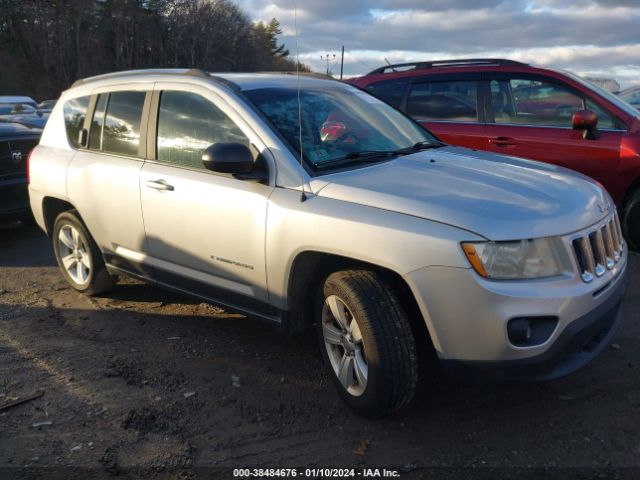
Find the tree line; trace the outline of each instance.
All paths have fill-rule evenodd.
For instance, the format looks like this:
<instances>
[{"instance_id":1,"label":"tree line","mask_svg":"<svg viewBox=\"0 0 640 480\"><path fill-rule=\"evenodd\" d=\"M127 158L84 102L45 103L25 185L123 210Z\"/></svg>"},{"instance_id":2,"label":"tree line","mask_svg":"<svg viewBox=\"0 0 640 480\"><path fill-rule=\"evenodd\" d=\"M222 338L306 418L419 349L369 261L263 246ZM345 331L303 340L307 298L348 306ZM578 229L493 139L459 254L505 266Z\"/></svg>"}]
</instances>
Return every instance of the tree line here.
<instances>
[{"instance_id":1,"label":"tree line","mask_svg":"<svg viewBox=\"0 0 640 480\"><path fill-rule=\"evenodd\" d=\"M252 23L247 14L230 0L0 0L0 94L19 94L30 95L38 99L55 98L76 79L108 72L142 68L199 68L209 71L252 71L295 70L295 62L289 58L289 52L277 39L282 32L278 21ZM301 70L309 70L302 64Z\"/></svg>"}]
</instances>

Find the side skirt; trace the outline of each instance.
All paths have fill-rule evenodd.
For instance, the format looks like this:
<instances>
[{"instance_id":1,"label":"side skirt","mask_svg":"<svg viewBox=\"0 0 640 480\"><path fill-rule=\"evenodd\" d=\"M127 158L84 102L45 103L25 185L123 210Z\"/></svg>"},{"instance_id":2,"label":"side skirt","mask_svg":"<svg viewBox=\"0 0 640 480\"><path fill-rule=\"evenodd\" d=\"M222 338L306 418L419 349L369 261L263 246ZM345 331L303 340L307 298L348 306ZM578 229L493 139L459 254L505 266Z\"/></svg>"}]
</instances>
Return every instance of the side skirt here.
<instances>
[{"instance_id":1,"label":"side skirt","mask_svg":"<svg viewBox=\"0 0 640 480\"><path fill-rule=\"evenodd\" d=\"M249 308L241 304L221 299L225 292L218 288L212 287L209 289L217 296L205 295L205 294L164 282L153 279L145 275L107 263L106 267L109 273L113 275L121 275L131 277L162 288L189 296L201 299L209 303L213 303L224 307L239 313L280 325L282 324L283 319L285 312L275 308L270 305L247 298L247 303L252 303L255 307ZM236 296L232 293L229 294Z\"/></svg>"}]
</instances>

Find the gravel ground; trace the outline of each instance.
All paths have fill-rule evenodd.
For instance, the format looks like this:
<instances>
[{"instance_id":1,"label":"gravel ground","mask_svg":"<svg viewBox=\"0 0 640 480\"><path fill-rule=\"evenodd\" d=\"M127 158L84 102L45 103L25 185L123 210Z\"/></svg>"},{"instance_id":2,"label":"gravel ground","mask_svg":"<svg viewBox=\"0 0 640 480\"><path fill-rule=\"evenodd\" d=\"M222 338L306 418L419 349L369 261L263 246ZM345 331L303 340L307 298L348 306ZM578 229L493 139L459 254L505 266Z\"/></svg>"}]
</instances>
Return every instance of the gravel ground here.
<instances>
[{"instance_id":1,"label":"gravel ground","mask_svg":"<svg viewBox=\"0 0 640 480\"><path fill-rule=\"evenodd\" d=\"M369 421L352 413L340 400L323 366L314 338L284 336L270 325L124 278L109 295L88 298L69 289L56 267L49 241L37 228L16 224L0 227L0 402L42 391L44 396L0 413L0 478L90 478L120 476L152 478L220 478L236 467L278 468L291 467L357 467L356 475L371 467L394 468L404 478L640 478L640 294L640 255L631 255L631 284L623 307L622 322L612 345L589 366L567 378L543 384L509 385L474 385L446 382L421 393L407 409L387 418Z\"/></svg>"}]
</instances>

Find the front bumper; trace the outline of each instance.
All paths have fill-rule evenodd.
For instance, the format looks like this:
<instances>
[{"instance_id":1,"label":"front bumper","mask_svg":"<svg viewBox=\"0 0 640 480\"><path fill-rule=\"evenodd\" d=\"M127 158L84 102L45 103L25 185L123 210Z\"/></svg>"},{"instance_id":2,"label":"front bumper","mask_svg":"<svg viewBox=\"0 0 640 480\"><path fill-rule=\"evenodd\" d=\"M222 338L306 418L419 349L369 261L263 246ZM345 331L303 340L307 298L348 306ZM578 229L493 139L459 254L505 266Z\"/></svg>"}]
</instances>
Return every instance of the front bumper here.
<instances>
[{"instance_id":1,"label":"front bumper","mask_svg":"<svg viewBox=\"0 0 640 480\"><path fill-rule=\"evenodd\" d=\"M471 377L485 376L507 380L532 381L551 380L565 376L585 366L609 345L619 323L619 314L624 293L628 282L626 270L620 275L608 298L593 310L569 323L544 353L525 358L492 362L444 360L441 365L448 375Z\"/></svg>"},{"instance_id":2,"label":"front bumper","mask_svg":"<svg viewBox=\"0 0 640 480\"><path fill-rule=\"evenodd\" d=\"M499 282L483 279L469 269L440 267L430 267L412 272L406 278L414 292L438 356L446 371L455 373L470 372L476 375L481 372L506 379L541 380L556 378L566 375L584 366L606 347L615 331L621 302L627 283L627 253L625 248L620 262L603 276L590 283L585 283L576 275L567 275L556 278L522 282ZM558 323L545 341L531 346L516 346L510 341L507 327L510 320L518 317L554 317Z\"/></svg>"}]
</instances>

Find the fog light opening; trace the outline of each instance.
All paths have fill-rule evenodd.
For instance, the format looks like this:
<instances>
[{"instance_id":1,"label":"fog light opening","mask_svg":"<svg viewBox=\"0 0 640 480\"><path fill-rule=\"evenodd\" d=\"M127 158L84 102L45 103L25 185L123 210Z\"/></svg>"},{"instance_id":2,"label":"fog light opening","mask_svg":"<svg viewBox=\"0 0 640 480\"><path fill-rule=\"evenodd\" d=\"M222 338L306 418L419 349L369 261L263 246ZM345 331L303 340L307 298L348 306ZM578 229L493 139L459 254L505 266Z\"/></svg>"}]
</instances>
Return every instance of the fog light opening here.
<instances>
[{"instance_id":1,"label":"fog light opening","mask_svg":"<svg viewBox=\"0 0 640 480\"><path fill-rule=\"evenodd\" d=\"M507 325L507 331L509 340L514 346L521 347L535 346L542 344L548 340L555 329L558 322L558 317L518 317L510 320Z\"/></svg>"}]
</instances>

